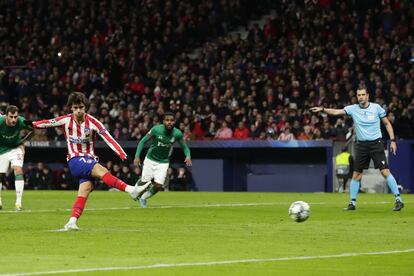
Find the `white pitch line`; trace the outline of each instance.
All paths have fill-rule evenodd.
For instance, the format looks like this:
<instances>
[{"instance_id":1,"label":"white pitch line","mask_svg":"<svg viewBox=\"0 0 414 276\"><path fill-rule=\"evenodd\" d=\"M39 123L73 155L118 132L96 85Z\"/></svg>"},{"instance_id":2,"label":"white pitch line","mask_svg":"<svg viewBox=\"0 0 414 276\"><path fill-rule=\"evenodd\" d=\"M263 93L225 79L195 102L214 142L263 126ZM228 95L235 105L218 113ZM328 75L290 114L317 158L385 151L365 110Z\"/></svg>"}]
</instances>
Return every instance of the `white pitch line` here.
<instances>
[{"instance_id":1,"label":"white pitch line","mask_svg":"<svg viewBox=\"0 0 414 276\"><path fill-rule=\"evenodd\" d=\"M159 209L180 208L199 208L222 207L235 207L256 206L260 206L283 205L289 205L289 202L275 202L271 203L240 203L218 204L209 204L187 205L165 205L151 206L150 209ZM71 209L57 209L43 210L41 209L37 210L25 209L27 210L19 211L10 210L6 211L0 211L0 215L2 213L39 213L56 212L60 212L64 211L65 212L73 210ZM97 211L118 210L141 209L138 207L113 207L111 208L86 208L85 211ZM321 202L309 203L315 205L321 205L327 203Z\"/></svg>"},{"instance_id":2,"label":"white pitch line","mask_svg":"<svg viewBox=\"0 0 414 276\"><path fill-rule=\"evenodd\" d=\"M410 249L387 251L352 253L344 253L331 255L309 256L286 257L255 259L225 260L227 261L196 262L190 263L178 263L154 264L135 266L106 267L94 268L86 268L62 270L35 272L12 273L6 274L0 274L0 276L27 276L36 275L59 274L70 273L93 272L101 271L140 270L146 269L167 268L198 266L209 266L222 265L246 263L276 262L279 261L308 260L338 258L362 256L377 255L382 255L406 253L410 253L414 252L414 248Z\"/></svg>"},{"instance_id":3,"label":"white pitch line","mask_svg":"<svg viewBox=\"0 0 414 276\"><path fill-rule=\"evenodd\" d=\"M209 204L187 205L161 205L151 206L150 209L159 209L182 208L200 208L223 207L237 207L260 206L269 206L284 205L289 206L292 202L271 202L267 203L240 203L218 204ZM54 209L44 210L40 209L38 210L26 209L22 211L6 210L0 211L0 215L3 213L11 213L15 214L24 213L40 213L63 212L69 212L73 209ZM120 210L141 209L138 207L112 207L110 208L86 208L85 211L101 211ZM358 205L362 205L393 204L393 202L384 201L380 202L359 202ZM309 202L310 205L320 205L331 204L331 202ZM410 201L403 201L406 203L413 203Z\"/></svg>"}]
</instances>

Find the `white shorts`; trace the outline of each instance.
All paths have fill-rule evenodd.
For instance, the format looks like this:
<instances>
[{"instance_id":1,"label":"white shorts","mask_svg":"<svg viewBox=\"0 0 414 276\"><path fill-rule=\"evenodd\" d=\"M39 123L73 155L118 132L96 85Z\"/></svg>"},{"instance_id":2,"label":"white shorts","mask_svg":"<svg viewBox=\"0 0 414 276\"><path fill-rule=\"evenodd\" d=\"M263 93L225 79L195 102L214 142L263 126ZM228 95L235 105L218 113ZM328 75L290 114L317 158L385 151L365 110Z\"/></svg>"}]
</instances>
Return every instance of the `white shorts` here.
<instances>
[{"instance_id":1,"label":"white shorts","mask_svg":"<svg viewBox=\"0 0 414 276\"><path fill-rule=\"evenodd\" d=\"M152 180L153 178L156 183L164 185L169 165L169 163L161 163L145 158L144 162L143 163L143 167L141 181L143 182L147 182Z\"/></svg>"},{"instance_id":2,"label":"white shorts","mask_svg":"<svg viewBox=\"0 0 414 276\"><path fill-rule=\"evenodd\" d=\"M20 148L16 148L11 150L0 155L0 173L6 173L8 170L10 163L12 167L23 167L24 160L24 156L23 152Z\"/></svg>"}]
</instances>

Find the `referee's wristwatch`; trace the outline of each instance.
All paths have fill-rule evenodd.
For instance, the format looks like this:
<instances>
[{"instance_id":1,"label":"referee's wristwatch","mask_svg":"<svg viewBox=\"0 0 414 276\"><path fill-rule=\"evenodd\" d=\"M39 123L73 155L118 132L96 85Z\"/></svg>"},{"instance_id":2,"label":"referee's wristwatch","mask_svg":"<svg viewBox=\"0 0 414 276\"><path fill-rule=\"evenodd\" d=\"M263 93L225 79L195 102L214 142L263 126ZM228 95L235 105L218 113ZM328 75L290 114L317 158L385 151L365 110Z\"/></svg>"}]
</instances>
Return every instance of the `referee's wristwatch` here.
<instances>
[{"instance_id":1,"label":"referee's wristwatch","mask_svg":"<svg viewBox=\"0 0 414 276\"><path fill-rule=\"evenodd\" d=\"M394 138L389 140L391 141L389 142L396 142L396 139Z\"/></svg>"}]
</instances>

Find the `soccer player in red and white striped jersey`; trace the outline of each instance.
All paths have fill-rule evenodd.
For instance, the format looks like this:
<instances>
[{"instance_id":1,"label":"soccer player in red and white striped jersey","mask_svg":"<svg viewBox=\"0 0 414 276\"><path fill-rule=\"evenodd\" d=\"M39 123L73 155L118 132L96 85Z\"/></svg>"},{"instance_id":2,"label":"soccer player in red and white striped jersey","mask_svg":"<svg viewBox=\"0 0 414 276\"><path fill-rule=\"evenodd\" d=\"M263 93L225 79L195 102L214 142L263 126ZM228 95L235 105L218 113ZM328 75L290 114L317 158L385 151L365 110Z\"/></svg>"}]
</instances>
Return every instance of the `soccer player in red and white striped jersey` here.
<instances>
[{"instance_id":1,"label":"soccer player in red and white striped jersey","mask_svg":"<svg viewBox=\"0 0 414 276\"><path fill-rule=\"evenodd\" d=\"M58 127L62 128L66 139L68 151L67 154L68 165L73 176L79 178L79 187L78 196L73 207L71 217L63 230L80 230L76 223L81 215L86 204L88 196L93 189L93 179L97 178L103 181L107 185L129 193L134 200L147 188L143 186L130 186L114 176L104 167L97 162L97 157L94 151L97 135L101 136L113 151L118 155L121 160L126 160L127 156L121 147L108 132L100 121L85 112L89 101L82 92L74 92L69 96L67 105L74 113L47 120L42 120L33 122L33 128L45 128Z\"/></svg>"}]
</instances>

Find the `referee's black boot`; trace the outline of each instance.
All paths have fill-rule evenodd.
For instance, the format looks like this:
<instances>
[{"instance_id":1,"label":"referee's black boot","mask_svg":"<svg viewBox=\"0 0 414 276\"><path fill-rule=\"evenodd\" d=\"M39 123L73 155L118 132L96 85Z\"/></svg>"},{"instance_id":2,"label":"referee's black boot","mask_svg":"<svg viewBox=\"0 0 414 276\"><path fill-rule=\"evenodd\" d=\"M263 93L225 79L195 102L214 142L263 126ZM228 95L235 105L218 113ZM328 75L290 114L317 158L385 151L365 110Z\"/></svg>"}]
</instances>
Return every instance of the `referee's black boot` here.
<instances>
[{"instance_id":1,"label":"referee's black boot","mask_svg":"<svg viewBox=\"0 0 414 276\"><path fill-rule=\"evenodd\" d=\"M346 208L343 208L345 209L343 210L350 211L356 210L356 206L354 204L350 203Z\"/></svg>"},{"instance_id":2,"label":"referee's black boot","mask_svg":"<svg viewBox=\"0 0 414 276\"><path fill-rule=\"evenodd\" d=\"M394 206L393 211L402 211L400 210L404 207L404 203L399 200L396 200L395 207Z\"/></svg>"}]
</instances>

